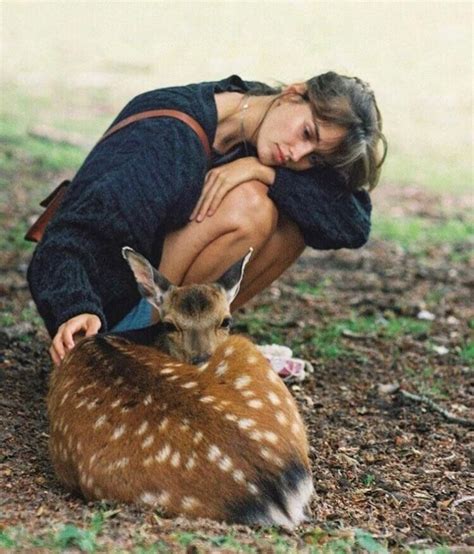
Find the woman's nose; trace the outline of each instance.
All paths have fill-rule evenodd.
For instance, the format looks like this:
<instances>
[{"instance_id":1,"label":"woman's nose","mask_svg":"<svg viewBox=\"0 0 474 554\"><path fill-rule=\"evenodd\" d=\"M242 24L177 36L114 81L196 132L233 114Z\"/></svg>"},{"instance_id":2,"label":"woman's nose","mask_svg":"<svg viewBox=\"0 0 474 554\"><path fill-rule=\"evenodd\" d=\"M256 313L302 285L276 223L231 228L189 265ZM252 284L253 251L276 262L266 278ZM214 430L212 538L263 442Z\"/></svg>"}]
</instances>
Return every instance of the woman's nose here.
<instances>
[{"instance_id":1,"label":"woman's nose","mask_svg":"<svg viewBox=\"0 0 474 554\"><path fill-rule=\"evenodd\" d=\"M314 146L311 144L306 142L301 142L296 145L290 149L290 157L293 162L299 162L303 158L309 154L314 150Z\"/></svg>"}]
</instances>

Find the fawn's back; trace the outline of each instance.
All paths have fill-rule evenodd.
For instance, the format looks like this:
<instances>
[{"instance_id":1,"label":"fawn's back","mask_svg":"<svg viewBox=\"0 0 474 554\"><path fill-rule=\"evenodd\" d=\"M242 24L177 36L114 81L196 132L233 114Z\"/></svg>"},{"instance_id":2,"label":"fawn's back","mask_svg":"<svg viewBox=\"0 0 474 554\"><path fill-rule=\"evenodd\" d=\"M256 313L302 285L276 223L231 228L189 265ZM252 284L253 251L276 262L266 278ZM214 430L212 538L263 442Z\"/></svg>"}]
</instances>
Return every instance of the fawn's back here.
<instances>
[{"instance_id":1,"label":"fawn's back","mask_svg":"<svg viewBox=\"0 0 474 554\"><path fill-rule=\"evenodd\" d=\"M84 340L61 367L53 373L48 402L50 422L50 450L55 469L62 482L88 499L105 499L144 503L162 507L170 515L184 513L193 516L248 523L279 524L291 527L302 520L312 489L304 427L291 394L254 345L242 337L233 336L219 347L208 363L200 367L180 363L153 348L130 343L120 337L100 336Z\"/></svg>"}]
</instances>

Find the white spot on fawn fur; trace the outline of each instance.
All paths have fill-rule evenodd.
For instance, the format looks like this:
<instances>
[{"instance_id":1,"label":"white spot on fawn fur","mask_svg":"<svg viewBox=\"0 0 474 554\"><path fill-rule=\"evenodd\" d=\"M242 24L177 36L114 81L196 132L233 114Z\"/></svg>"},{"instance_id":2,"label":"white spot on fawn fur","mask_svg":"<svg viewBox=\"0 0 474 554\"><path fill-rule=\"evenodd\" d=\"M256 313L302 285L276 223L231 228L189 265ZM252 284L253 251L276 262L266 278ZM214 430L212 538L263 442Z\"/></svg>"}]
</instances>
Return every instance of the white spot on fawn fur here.
<instances>
[{"instance_id":1,"label":"white spot on fawn fur","mask_svg":"<svg viewBox=\"0 0 474 554\"><path fill-rule=\"evenodd\" d=\"M180 452L176 451L171 458L170 462L173 467L178 467L180 464Z\"/></svg>"},{"instance_id":2,"label":"white spot on fawn fur","mask_svg":"<svg viewBox=\"0 0 474 554\"><path fill-rule=\"evenodd\" d=\"M197 431L194 436L193 441L194 444L198 444L202 439L203 438L203 434L201 431Z\"/></svg>"},{"instance_id":3,"label":"white spot on fawn fur","mask_svg":"<svg viewBox=\"0 0 474 554\"><path fill-rule=\"evenodd\" d=\"M245 481L245 477L243 471L241 470L235 470L232 474L234 480L239 483L243 483Z\"/></svg>"},{"instance_id":4,"label":"white spot on fawn fur","mask_svg":"<svg viewBox=\"0 0 474 554\"><path fill-rule=\"evenodd\" d=\"M143 401L143 404L146 406L152 403L152 395L150 394L148 394Z\"/></svg>"},{"instance_id":5,"label":"white spot on fawn fur","mask_svg":"<svg viewBox=\"0 0 474 554\"><path fill-rule=\"evenodd\" d=\"M181 505L184 510L191 510L199 505L200 503L195 497L189 496L185 496L182 500Z\"/></svg>"},{"instance_id":6,"label":"white spot on fawn fur","mask_svg":"<svg viewBox=\"0 0 474 554\"><path fill-rule=\"evenodd\" d=\"M169 444L165 444L162 449L159 450L155 456L155 460L160 463L162 463L167 460L171 452L171 449Z\"/></svg>"},{"instance_id":7,"label":"white spot on fawn fur","mask_svg":"<svg viewBox=\"0 0 474 554\"><path fill-rule=\"evenodd\" d=\"M253 399L249 401L248 400L247 405L250 407L255 409L259 409L263 406L263 402L261 400L257 399Z\"/></svg>"},{"instance_id":8,"label":"white spot on fawn fur","mask_svg":"<svg viewBox=\"0 0 474 554\"><path fill-rule=\"evenodd\" d=\"M198 383L194 381L190 382L188 382L180 386L183 388L186 389L190 389L196 387Z\"/></svg>"},{"instance_id":9,"label":"white spot on fawn fur","mask_svg":"<svg viewBox=\"0 0 474 554\"><path fill-rule=\"evenodd\" d=\"M268 431L266 431L263 433L264 439L273 444L275 444L278 442L278 438L276 434L274 432Z\"/></svg>"},{"instance_id":10,"label":"white spot on fawn fur","mask_svg":"<svg viewBox=\"0 0 474 554\"><path fill-rule=\"evenodd\" d=\"M281 402L279 398L274 392L270 391L271 392L268 392L267 396L271 403L276 406L281 404Z\"/></svg>"},{"instance_id":11,"label":"white spot on fawn fur","mask_svg":"<svg viewBox=\"0 0 474 554\"><path fill-rule=\"evenodd\" d=\"M144 449L148 448L153 444L154 440L154 435L148 435L144 440L142 443L142 449Z\"/></svg>"},{"instance_id":12,"label":"white spot on fawn fur","mask_svg":"<svg viewBox=\"0 0 474 554\"><path fill-rule=\"evenodd\" d=\"M300 427L298 423L296 422L294 422L291 427L291 433L295 435L299 433L300 429Z\"/></svg>"},{"instance_id":13,"label":"white spot on fawn fur","mask_svg":"<svg viewBox=\"0 0 474 554\"><path fill-rule=\"evenodd\" d=\"M230 346L226 348L224 352L224 356L227 357L231 356L235 351L235 348L232 346Z\"/></svg>"},{"instance_id":14,"label":"white spot on fawn fur","mask_svg":"<svg viewBox=\"0 0 474 554\"><path fill-rule=\"evenodd\" d=\"M223 471L229 471L232 467L233 465L231 460L228 456L224 456L219 462L218 464L219 468Z\"/></svg>"},{"instance_id":15,"label":"white spot on fawn fur","mask_svg":"<svg viewBox=\"0 0 474 554\"><path fill-rule=\"evenodd\" d=\"M256 356L252 355L251 355L247 357L247 363L252 364L254 364L258 362L258 358Z\"/></svg>"},{"instance_id":16,"label":"white spot on fawn fur","mask_svg":"<svg viewBox=\"0 0 474 554\"><path fill-rule=\"evenodd\" d=\"M225 414L225 419L235 422L238 419L236 415L228 413L229 414Z\"/></svg>"},{"instance_id":17,"label":"white spot on fawn fur","mask_svg":"<svg viewBox=\"0 0 474 554\"><path fill-rule=\"evenodd\" d=\"M239 390L243 388L248 385L251 381L251 379L248 375L244 375L234 380L234 385L237 390Z\"/></svg>"},{"instance_id":18,"label":"white spot on fawn fur","mask_svg":"<svg viewBox=\"0 0 474 554\"><path fill-rule=\"evenodd\" d=\"M256 495L259 493L259 489L252 483L249 483L247 487L250 493L254 495Z\"/></svg>"},{"instance_id":19,"label":"white spot on fawn fur","mask_svg":"<svg viewBox=\"0 0 474 554\"><path fill-rule=\"evenodd\" d=\"M159 426L158 427L159 431L161 432L165 431L168 426L169 422L169 420L166 416L161 422Z\"/></svg>"},{"instance_id":20,"label":"white spot on fawn fur","mask_svg":"<svg viewBox=\"0 0 474 554\"><path fill-rule=\"evenodd\" d=\"M245 390L241 392L242 396L246 397L247 398L251 398L256 396L256 395L253 391L249 390Z\"/></svg>"},{"instance_id":21,"label":"white spot on fawn fur","mask_svg":"<svg viewBox=\"0 0 474 554\"><path fill-rule=\"evenodd\" d=\"M102 426L105 422L107 418L106 415L100 415L102 416L98 417L94 424L93 428L96 429L97 429Z\"/></svg>"},{"instance_id":22,"label":"white spot on fawn fur","mask_svg":"<svg viewBox=\"0 0 474 554\"><path fill-rule=\"evenodd\" d=\"M187 470L191 470L195 465L196 460L196 456L194 452L188 459L185 465L185 466Z\"/></svg>"},{"instance_id":23,"label":"white spot on fawn fur","mask_svg":"<svg viewBox=\"0 0 474 554\"><path fill-rule=\"evenodd\" d=\"M249 435L251 439L256 441L260 441L262 437L262 433L260 431L256 430L253 430Z\"/></svg>"},{"instance_id":24,"label":"white spot on fawn fur","mask_svg":"<svg viewBox=\"0 0 474 554\"><path fill-rule=\"evenodd\" d=\"M158 496L158 500L159 504L164 505L165 505L169 502L170 498L170 493L166 491L164 491Z\"/></svg>"},{"instance_id":25,"label":"white spot on fawn fur","mask_svg":"<svg viewBox=\"0 0 474 554\"><path fill-rule=\"evenodd\" d=\"M267 376L269 379L271 381L275 383L279 382L280 380L280 379L273 369L269 369L267 372Z\"/></svg>"},{"instance_id":26,"label":"white spot on fawn fur","mask_svg":"<svg viewBox=\"0 0 474 554\"><path fill-rule=\"evenodd\" d=\"M255 420L249 418L239 419L238 424L239 428L243 429L247 429L254 426L256 424Z\"/></svg>"},{"instance_id":27,"label":"white spot on fawn fur","mask_svg":"<svg viewBox=\"0 0 474 554\"><path fill-rule=\"evenodd\" d=\"M215 372L217 376L221 376L225 374L227 371L228 370L228 366L227 362L223 361L217 366Z\"/></svg>"},{"instance_id":28,"label":"white spot on fawn fur","mask_svg":"<svg viewBox=\"0 0 474 554\"><path fill-rule=\"evenodd\" d=\"M136 430L135 434L139 436L143 435L147 429L148 427L148 421L143 421L139 428Z\"/></svg>"},{"instance_id":29,"label":"white spot on fawn fur","mask_svg":"<svg viewBox=\"0 0 474 554\"><path fill-rule=\"evenodd\" d=\"M158 497L156 494L149 492L145 492L140 495L140 501L144 503L152 506L158 503Z\"/></svg>"},{"instance_id":30,"label":"white spot on fawn fur","mask_svg":"<svg viewBox=\"0 0 474 554\"><path fill-rule=\"evenodd\" d=\"M200 402L205 403L210 403L216 400L214 396L206 396L201 398L200 397Z\"/></svg>"},{"instance_id":31,"label":"white spot on fawn fur","mask_svg":"<svg viewBox=\"0 0 474 554\"><path fill-rule=\"evenodd\" d=\"M275 416L278 422L282 425L286 425L288 422L286 415L281 411L277 411L279 412L276 412Z\"/></svg>"},{"instance_id":32,"label":"white spot on fawn fur","mask_svg":"<svg viewBox=\"0 0 474 554\"><path fill-rule=\"evenodd\" d=\"M208 455L208 460L212 462L216 461L221 455L221 452L219 448L215 445L211 445L209 448Z\"/></svg>"},{"instance_id":33,"label":"white spot on fawn fur","mask_svg":"<svg viewBox=\"0 0 474 554\"><path fill-rule=\"evenodd\" d=\"M115 429L111 437L111 440L116 440L121 437L124 433L126 428L125 424L123 424L121 425Z\"/></svg>"},{"instance_id":34,"label":"white spot on fawn fur","mask_svg":"<svg viewBox=\"0 0 474 554\"><path fill-rule=\"evenodd\" d=\"M121 399L117 399L111 403L111 407L114 408L118 407L121 403Z\"/></svg>"},{"instance_id":35,"label":"white spot on fawn fur","mask_svg":"<svg viewBox=\"0 0 474 554\"><path fill-rule=\"evenodd\" d=\"M153 461L153 456L148 456L150 457L145 458L143 462L143 466L148 467Z\"/></svg>"},{"instance_id":36,"label":"white spot on fawn fur","mask_svg":"<svg viewBox=\"0 0 474 554\"><path fill-rule=\"evenodd\" d=\"M164 375L166 375L174 373L174 369L170 368L167 368L160 371L160 373Z\"/></svg>"}]
</instances>

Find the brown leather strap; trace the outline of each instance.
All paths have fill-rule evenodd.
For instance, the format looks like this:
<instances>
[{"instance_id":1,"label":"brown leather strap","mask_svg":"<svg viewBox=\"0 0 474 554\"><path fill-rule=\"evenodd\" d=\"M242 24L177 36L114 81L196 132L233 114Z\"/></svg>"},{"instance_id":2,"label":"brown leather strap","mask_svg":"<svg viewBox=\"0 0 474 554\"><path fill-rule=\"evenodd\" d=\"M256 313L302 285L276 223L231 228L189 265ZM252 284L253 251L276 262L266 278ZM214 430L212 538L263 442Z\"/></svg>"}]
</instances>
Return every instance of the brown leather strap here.
<instances>
[{"instance_id":1,"label":"brown leather strap","mask_svg":"<svg viewBox=\"0 0 474 554\"><path fill-rule=\"evenodd\" d=\"M209 160L211 156L211 150L207 136L200 124L190 116L183 112L169 109L158 109L156 110L148 110L125 118L109 129L106 132L99 141L99 143L124 127L134 122L149 118L162 117L171 117L179 120L191 127L198 136Z\"/></svg>"},{"instance_id":2,"label":"brown leather strap","mask_svg":"<svg viewBox=\"0 0 474 554\"><path fill-rule=\"evenodd\" d=\"M190 116L178 110L160 109L146 111L127 117L106 131L97 144L98 144L116 132L130 124L144 119L158 117L172 117L183 122L193 129L199 138L204 149L209 162L211 159L211 150L207 136L199 123ZM26 240L37 242L41 240L47 225L59 207L69 185L69 181L64 181L44 200L41 203L45 210L27 232L25 236Z\"/></svg>"}]
</instances>

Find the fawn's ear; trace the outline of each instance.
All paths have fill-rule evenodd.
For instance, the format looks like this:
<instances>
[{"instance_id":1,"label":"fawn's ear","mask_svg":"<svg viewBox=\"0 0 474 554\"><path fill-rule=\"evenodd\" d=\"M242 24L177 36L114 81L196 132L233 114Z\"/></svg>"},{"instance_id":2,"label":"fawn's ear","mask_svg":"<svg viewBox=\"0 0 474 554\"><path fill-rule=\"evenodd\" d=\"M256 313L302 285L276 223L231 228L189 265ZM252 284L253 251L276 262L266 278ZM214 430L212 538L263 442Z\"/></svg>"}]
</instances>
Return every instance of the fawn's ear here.
<instances>
[{"instance_id":1,"label":"fawn's ear","mask_svg":"<svg viewBox=\"0 0 474 554\"><path fill-rule=\"evenodd\" d=\"M122 250L122 255L128 263L133 272L138 285L138 288L142 296L156 308L160 311L164 296L172 285L169 281L154 268L146 258L139 254L129 247L124 247Z\"/></svg>"},{"instance_id":2,"label":"fawn's ear","mask_svg":"<svg viewBox=\"0 0 474 554\"><path fill-rule=\"evenodd\" d=\"M227 299L230 305L237 295L239 291L245 268L253 252L253 248L250 248L248 253L244 257L229 268L216 282L218 284L222 286L225 290Z\"/></svg>"}]
</instances>

